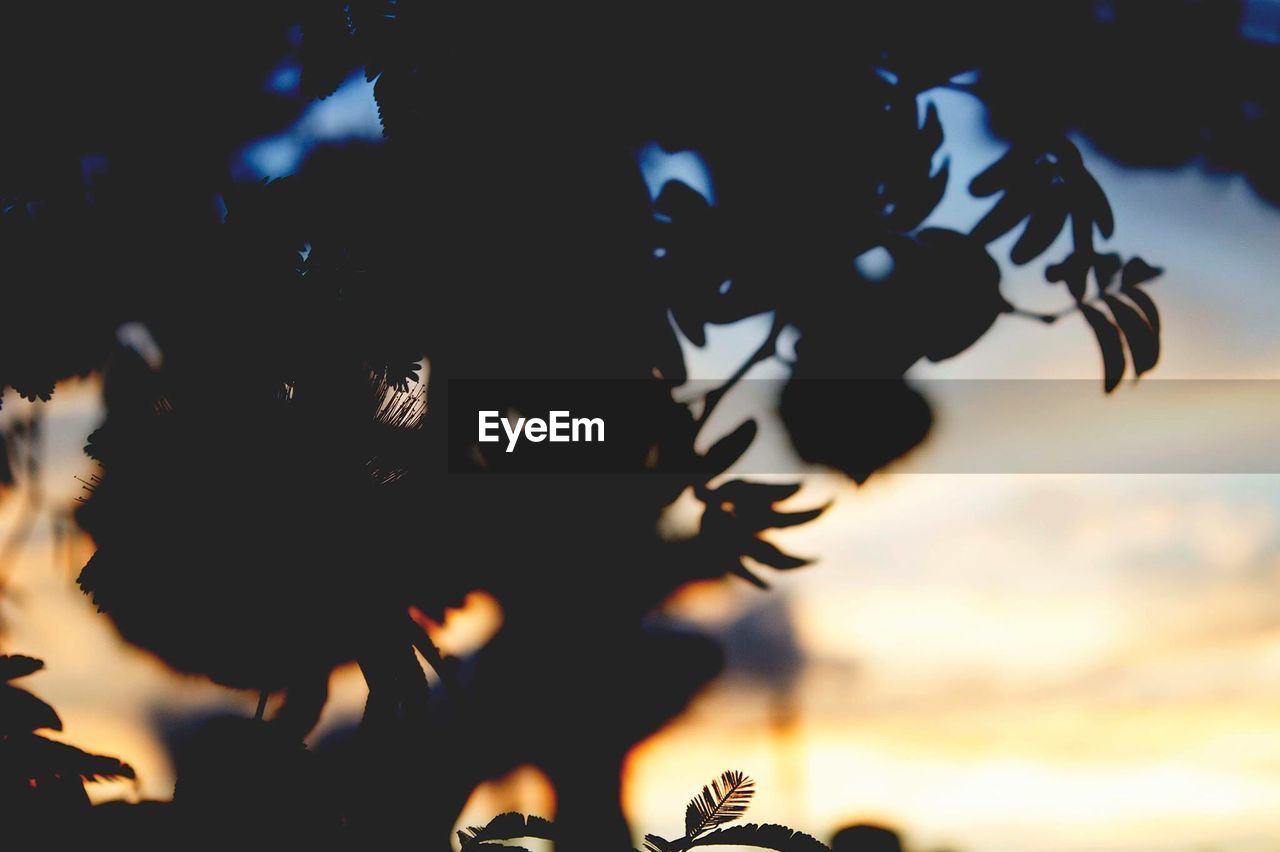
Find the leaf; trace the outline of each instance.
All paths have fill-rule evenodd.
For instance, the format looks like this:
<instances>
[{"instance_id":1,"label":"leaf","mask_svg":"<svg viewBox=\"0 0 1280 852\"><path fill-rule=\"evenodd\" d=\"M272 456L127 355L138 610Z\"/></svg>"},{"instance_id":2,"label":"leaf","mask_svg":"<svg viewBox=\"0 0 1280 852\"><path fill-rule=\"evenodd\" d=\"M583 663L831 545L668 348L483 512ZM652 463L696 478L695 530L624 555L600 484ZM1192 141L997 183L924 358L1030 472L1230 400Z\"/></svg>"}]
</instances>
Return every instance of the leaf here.
<instances>
[{"instance_id":1,"label":"leaf","mask_svg":"<svg viewBox=\"0 0 1280 852\"><path fill-rule=\"evenodd\" d=\"M760 563L782 570L796 569L810 564L810 560L792 556L783 552L774 545L760 538L753 538L747 545L744 550L745 555Z\"/></svg>"},{"instance_id":2,"label":"leaf","mask_svg":"<svg viewBox=\"0 0 1280 852\"><path fill-rule=\"evenodd\" d=\"M971 235L984 243L989 243L1012 230L1016 225L1032 214L1032 207L1027 191L1011 187L996 203L971 231Z\"/></svg>"},{"instance_id":3,"label":"leaf","mask_svg":"<svg viewBox=\"0 0 1280 852\"><path fill-rule=\"evenodd\" d=\"M1110 288L1116 275L1120 270L1120 264L1119 255L1112 253L1094 255L1092 264L1099 291L1102 292Z\"/></svg>"},{"instance_id":4,"label":"leaf","mask_svg":"<svg viewBox=\"0 0 1280 852\"><path fill-rule=\"evenodd\" d=\"M1160 315L1154 302L1149 295L1135 286L1122 284L1121 290L1143 313L1147 322L1151 327L1157 338L1157 346L1161 327Z\"/></svg>"},{"instance_id":5,"label":"leaf","mask_svg":"<svg viewBox=\"0 0 1280 852\"><path fill-rule=\"evenodd\" d=\"M1091 174L1082 167L1079 172L1080 185L1077 189L1076 195L1082 206L1082 212L1087 213L1097 227L1104 238L1110 238L1114 231L1114 218L1110 204L1102 188Z\"/></svg>"},{"instance_id":6,"label":"leaf","mask_svg":"<svg viewBox=\"0 0 1280 852\"><path fill-rule=\"evenodd\" d=\"M732 480L716 489L715 494L719 498L741 504L753 503L759 501L771 504L784 501L799 491L802 483L787 483L781 484L757 482L746 480Z\"/></svg>"},{"instance_id":7,"label":"leaf","mask_svg":"<svg viewBox=\"0 0 1280 852\"><path fill-rule=\"evenodd\" d=\"M69 768L81 777L84 781L93 782L136 778L136 773L132 767L117 758L93 754L63 743L49 741L54 751L59 752Z\"/></svg>"},{"instance_id":8,"label":"leaf","mask_svg":"<svg viewBox=\"0 0 1280 852\"><path fill-rule=\"evenodd\" d=\"M20 655L0 655L0 681L9 681L29 675L43 668L44 664L42 660Z\"/></svg>"},{"instance_id":9,"label":"leaf","mask_svg":"<svg viewBox=\"0 0 1280 852\"><path fill-rule=\"evenodd\" d=\"M699 466L708 476L713 476L724 471L744 454L756 436L757 426L755 420L748 420L717 442L708 450Z\"/></svg>"},{"instance_id":10,"label":"leaf","mask_svg":"<svg viewBox=\"0 0 1280 852\"><path fill-rule=\"evenodd\" d=\"M814 509L795 512L780 512L772 508L773 504L788 499L800 489L800 483L778 484L755 482L744 480L733 480L717 488L713 493L716 500L733 504L733 515L757 531L772 528L783 528L801 525L817 518L828 508L829 504Z\"/></svg>"},{"instance_id":11,"label":"leaf","mask_svg":"<svg viewBox=\"0 0 1280 852\"><path fill-rule=\"evenodd\" d=\"M806 524L819 517L831 506L833 501L829 501L825 504L813 509L791 512L772 512L767 523L768 528L779 529Z\"/></svg>"},{"instance_id":12,"label":"leaf","mask_svg":"<svg viewBox=\"0 0 1280 852\"><path fill-rule=\"evenodd\" d=\"M39 729L62 730L62 723L55 710L49 705L26 690L11 686L0 688L0 735L27 733Z\"/></svg>"},{"instance_id":13,"label":"leaf","mask_svg":"<svg viewBox=\"0 0 1280 852\"><path fill-rule=\"evenodd\" d=\"M709 829L737 819L745 812L754 792L754 782L741 772L731 770L725 772L702 790L700 795L691 800L687 807L685 821L686 837L695 838Z\"/></svg>"},{"instance_id":14,"label":"leaf","mask_svg":"<svg viewBox=\"0 0 1280 852\"><path fill-rule=\"evenodd\" d=\"M482 828L470 827L457 833L462 849L466 852L473 850L501 848L509 850L519 848L489 843L487 841L498 841L531 838L555 840L554 824L545 819L534 815L526 816L516 812L506 812L496 816Z\"/></svg>"},{"instance_id":15,"label":"leaf","mask_svg":"<svg viewBox=\"0 0 1280 852\"><path fill-rule=\"evenodd\" d=\"M116 758L92 754L70 745L50 740L37 735L30 735L25 737L10 739L9 744L14 747L13 762L24 775L33 778L68 777L77 776L88 782L136 778L133 768Z\"/></svg>"},{"instance_id":16,"label":"leaf","mask_svg":"<svg viewBox=\"0 0 1280 852\"><path fill-rule=\"evenodd\" d=\"M1062 262L1048 265L1045 270L1045 279L1051 283L1066 283L1073 298L1078 302L1084 299L1087 287L1088 272L1092 264L1090 259L1082 253L1072 252Z\"/></svg>"},{"instance_id":17,"label":"leaf","mask_svg":"<svg viewBox=\"0 0 1280 852\"><path fill-rule=\"evenodd\" d=\"M1121 288L1128 288L1154 279L1163 274L1163 269L1149 265L1141 257L1134 257L1125 263L1121 273Z\"/></svg>"},{"instance_id":18,"label":"leaf","mask_svg":"<svg viewBox=\"0 0 1280 852\"><path fill-rule=\"evenodd\" d=\"M1104 293L1103 299L1123 332L1128 346L1136 377L1140 376L1155 366L1159 356L1159 344L1155 333L1141 314L1133 307L1116 296Z\"/></svg>"},{"instance_id":19,"label":"leaf","mask_svg":"<svg viewBox=\"0 0 1280 852\"><path fill-rule=\"evenodd\" d=\"M744 566L739 559L734 557L727 571L743 579L762 590L770 590L769 584Z\"/></svg>"},{"instance_id":20,"label":"leaf","mask_svg":"<svg viewBox=\"0 0 1280 852\"><path fill-rule=\"evenodd\" d=\"M1045 251L1061 231L1068 215L1072 218L1075 249L1083 255L1093 255L1092 234L1095 225L1104 236L1110 236L1114 229L1113 214L1104 192L1085 168L1078 148L1064 137L1043 148L1012 148L999 160L974 179L970 187L972 194L979 197L989 196L1003 190L1003 196L970 232L986 244L1006 233L1029 214L1031 219L1010 255L1014 263L1021 265Z\"/></svg>"},{"instance_id":21,"label":"leaf","mask_svg":"<svg viewBox=\"0 0 1280 852\"><path fill-rule=\"evenodd\" d=\"M1021 165L1019 155L1015 154L1015 149L1010 148L1005 154L972 180L970 186L970 193L977 197L987 197L993 195L1008 186L1010 182L1010 178Z\"/></svg>"},{"instance_id":22,"label":"leaf","mask_svg":"<svg viewBox=\"0 0 1280 852\"><path fill-rule=\"evenodd\" d=\"M798 370L784 388L780 412L797 453L807 461L828 465L844 472L856 482L862 483L872 474L908 452L924 440L933 422L932 413L924 397L901 380L809 380ZM873 418L831 417L833 399L878 414Z\"/></svg>"},{"instance_id":23,"label":"leaf","mask_svg":"<svg viewBox=\"0 0 1280 852\"><path fill-rule=\"evenodd\" d=\"M1000 268L980 240L946 229L928 228L916 234L923 265L912 284L908 297L913 304L912 315L919 334L919 349L932 361L944 360L965 350L989 330L998 315L1010 307L1000 292Z\"/></svg>"},{"instance_id":24,"label":"leaf","mask_svg":"<svg viewBox=\"0 0 1280 852\"><path fill-rule=\"evenodd\" d=\"M1046 251L1061 231L1066 222L1067 210L1056 199L1047 202L1043 208L1034 212L1012 250L1010 258L1017 265L1023 265Z\"/></svg>"},{"instance_id":25,"label":"leaf","mask_svg":"<svg viewBox=\"0 0 1280 852\"><path fill-rule=\"evenodd\" d=\"M715 831L689 843L689 847L704 846L743 846L775 850L779 852L831 852L828 847L813 837L785 826L774 824L745 824Z\"/></svg>"},{"instance_id":26,"label":"leaf","mask_svg":"<svg viewBox=\"0 0 1280 852\"><path fill-rule=\"evenodd\" d=\"M1104 389L1108 394L1119 384L1125 369L1125 360L1123 346L1119 329L1109 321L1101 311L1087 304L1081 303L1078 307L1090 325L1099 344L1104 364Z\"/></svg>"},{"instance_id":27,"label":"leaf","mask_svg":"<svg viewBox=\"0 0 1280 852\"><path fill-rule=\"evenodd\" d=\"M644 840L644 847L643 852L669 852L672 848L673 844L660 836L653 834L646 834Z\"/></svg>"}]
</instances>

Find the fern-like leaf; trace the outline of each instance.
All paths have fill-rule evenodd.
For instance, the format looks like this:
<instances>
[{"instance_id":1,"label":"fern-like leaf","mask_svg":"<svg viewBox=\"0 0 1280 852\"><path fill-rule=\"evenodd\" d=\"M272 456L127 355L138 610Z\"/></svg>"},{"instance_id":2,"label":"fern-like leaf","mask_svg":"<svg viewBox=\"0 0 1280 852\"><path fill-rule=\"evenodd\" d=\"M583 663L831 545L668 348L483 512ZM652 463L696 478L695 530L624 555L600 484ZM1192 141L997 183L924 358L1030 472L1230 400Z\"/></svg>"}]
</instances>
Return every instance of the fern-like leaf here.
<instances>
[{"instance_id":1,"label":"fern-like leaf","mask_svg":"<svg viewBox=\"0 0 1280 852\"><path fill-rule=\"evenodd\" d=\"M754 782L739 771L727 771L709 785L704 787L701 793L690 802L686 810L685 826L687 838L692 839L713 828L735 820L743 815L754 793Z\"/></svg>"},{"instance_id":2,"label":"fern-like leaf","mask_svg":"<svg viewBox=\"0 0 1280 852\"><path fill-rule=\"evenodd\" d=\"M483 827L469 827L457 833L463 852L476 852L487 849L499 848L518 851L518 847L494 844L490 841L504 841L525 838L555 840L554 825L546 819L536 816L527 816L514 812L498 814Z\"/></svg>"},{"instance_id":3,"label":"fern-like leaf","mask_svg":"<svg viewBox=\"0 0 1280 852\"><path fill-rule=\"evenodd\" d=\"M78 777L87 782L93 782L135 778L135 772L130 766L113 757L91 754L73 746L34 735L0 739L0 765L7 771L14 771L28 779L42 780L57 777Z\"/></svg>"},{"instance_id":4,"label":"fern-like leaf","mask_svg":"<svg viewBox=\"0 0 1280 852\"><path fill-rule=\"evenodd\" d=\"M830 852L829 847L811 836L782 825L772 824L746 824L717 830L693 840L688 844L689 848L703 846L723 846L750 847L773 850L777 852Z\"/></svg>"},{"instance_id":5,"label":"fern-like leaf","mask_svg":"<svg viewBox=\"0 0 1280 852\"><path fill-rule=\"evenodd\" d=\"M642 852L670 852L673 848L673 843L655 834L647 834L644 839L644 843Z\"/></svg>"}]
</instances>

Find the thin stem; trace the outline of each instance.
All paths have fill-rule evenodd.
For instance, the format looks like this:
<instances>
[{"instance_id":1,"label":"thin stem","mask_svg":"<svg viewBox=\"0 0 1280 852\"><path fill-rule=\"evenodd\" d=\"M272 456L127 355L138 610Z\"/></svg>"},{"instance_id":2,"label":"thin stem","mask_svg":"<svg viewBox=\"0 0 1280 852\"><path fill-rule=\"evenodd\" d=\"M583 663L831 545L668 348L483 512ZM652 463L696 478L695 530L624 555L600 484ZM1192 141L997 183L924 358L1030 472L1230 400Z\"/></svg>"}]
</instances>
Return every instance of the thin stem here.
<instances>
[{"instance_id":1,"label":"thin stem","mask_svg":"<svg viewBox=\"0 0 1280 852\"><path fill-rule=\"evenodd\" d=\"M1016 307L1012 308L1006 312L1013 315L1036 320L1046 324L1051 324L1062 318L1077 312L1083 304L1096 308L1099 298L1095 297L1091 299L1085 299L1075 303L1070 306L1054 312L1038 312Z\"/></svg>"},{"instance_id":2,"label":"thin stem","mask_svg":"<svg viewBox=\"0 0 1280 852\"><path fill-rule=\"evenodd\" d=\"M254 718L257 721L263 721L268 700L269 694L265 689L260 691L260 694Z\"/></svg>"},{"instance_id":3,"label":"thin stem","mask_svg":"<svg viewBox=\"0 0 1280 852\"><path fill-rule=\"evenodd\" d=\"M728 380L705 396L703 410L696 422L696 426L699 431L706 423L716 406L731 389L757 364L773 356L776 352L777 340L785 324L779 313L775 311L771 329L767 338L746 362L742 364Z\"/></svg>"},{"instance_id":4,"label":"thin stem","mask_svg":"<svg viewBox=\"0 0 1280 852\"><path fill-rule=\"evenodd\" d=\"M1074 312L1077 308L1074 306L1055 312L1038 312L1016 307L1011 308L1007 313L1017 316L1035 320L1047 324L1051 324L1070 313Z\"/></svg>"}]
</instances>

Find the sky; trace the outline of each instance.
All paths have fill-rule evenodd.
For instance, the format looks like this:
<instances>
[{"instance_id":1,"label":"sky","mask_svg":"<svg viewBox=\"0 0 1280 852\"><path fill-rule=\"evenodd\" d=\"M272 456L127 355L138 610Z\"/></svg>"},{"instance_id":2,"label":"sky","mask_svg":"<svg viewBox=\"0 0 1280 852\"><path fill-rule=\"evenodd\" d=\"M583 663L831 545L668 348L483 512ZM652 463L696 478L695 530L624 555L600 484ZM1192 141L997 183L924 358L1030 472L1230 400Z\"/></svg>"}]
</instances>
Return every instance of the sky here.
<instances>
[{"instance_id":1,"label":"sky","mask_svg":"<svg viewBox=\"0 0 1280 852\"><path fill-rule=\"evenodd\" d=\"M758 816L811 827L821 836L850 821L871 818L901 827L916 849L1051 850L1274 850L1280 829L1280 478L1273 473L934 474L976 453L1022 449L1030 461L1081 454L1080 471L1108 471L1120 462L1096 446L1142 455L1141 470L1275 471L1276 378L1280 376L1280 293L1275 286L1280 212L1260 202L1242 180L1199 168L1140 171L1120 168L1077 140L1117 213L1113 245L1169 270L1151 289L1165 317L1163 361L1149 377L1102 396L1099 354L1083 320L1051 326L1006 316L974 347L954 360L913 370L933 393L939 422L925 447L859 489L817 478L792 500L799 507L835 495L835 507L819 522L774 536L790 552L821 555L817 566L775 579L785 605L765 601L750 588L697 589L672 604L683 621L715 625L732 640L735 624L770 610L771 634L789 634L804 667L779 693L778 679L739 653L729 673L681 722L641 748L632 762L631 807L672 823L685 778L737 765L761 779ZM992 202L969 198L962 188L1003 150L985 131L980 106L962 94L937 94L954 181L931 223L966 230ZM1016 232L992 246L1006 275L1003 290L1023 304L1055 310L1066 296L1045 284L1038 264L1016 269L1006 259ZM961 379L1080 379L1078 383L1041 382L1063 405L1001 391L977 401ZM769 726L782 699L786 723ZM1066 254L1065 234L1047 256Z\"/></svg>"},{"instance_id":2,"label":"sky","mask_svg":"<svg viewBox=\"0 0 1280 852\"><path fill-rule=\"evenodd\" d=\"M767 595L734 579L690 587L653 616L655 623L691 624L721 637L729 650L729 670L673 725L636 749L628 762L624 802L640 833L678 834L685 801L723 769L740 768L759 782L752 818L795 825L825 839L847 822L871 818L899 827L917 852L951 849L990 852L1273 852L1280 839L1280 477L1273 473L937 473L982 439L1052 454L1097 434L1129 436L1128 451L1150 453L1149 469L1178 470L1186 458L1234 460L1222 470L1274 470L1276 397L1203 380L1175 405L1156 404L1150 384L1173 380L1280 379L1280 294L1272 272L1280 265L1280 211L1261 203L1242 180L1192 167L1145 171L1120 169L1084 144L1085 159L1111 198L1117 220L1114 245L1168 269L1151 288L1164 318L1164 353L1151 377L1102 397L1097 349L1082 320L1050 326L1007 316L962 357L915 370L926 380L1044 378L1097 381L1097 394L1072 406L1035 406L1010 395L987 407L940 399L938 424L925 447L861 487L815 472L792 502L799 508L835 500L822 520L773 536L787 551L819 557L816 565L784 575L762 568L776 588ZM99 785L95 797L168 797L173 777L157 733L158 720L220 709L252 714L255 696L172 674L144 653L123 644L72 582L89 544L55 550L45 527L12 572L12 593L0 603L11 649L44 658L49 668L24 684L58 707L67 726L62 738L129 759L141 772L137 785ZM963 186L1001 151L984 130L980 107L959 93L937 94L954 178L933 223L967 229L991 203L966 197ZM97 415L95 388L84 383L61 386L49 408L49 487L56 500L71 501L91 466L78 450ZM476 792L467 812L471 823L511 807L546 813L554 801L537 771L524 770ZM436 638L450 652L476 647L500 617L492 600L476 595ZM713 373L769 326L765 317L713 333L709 351L688 351L693 375ZM1043 282L1038 264L1018 269L1006 262L1012 235L994 247L1004 259L1006 293L1051 310L1064 296ZM355 671L339 671L324 728L358 714L363 691ZM0 531L11 528L22 505L0 501ZM774 361L757 367L757 378L782 375ZM763 423L761 443L770 444L778 424ZM26 405L6 398L3 417Z\"/></svg>"}]
</instances>

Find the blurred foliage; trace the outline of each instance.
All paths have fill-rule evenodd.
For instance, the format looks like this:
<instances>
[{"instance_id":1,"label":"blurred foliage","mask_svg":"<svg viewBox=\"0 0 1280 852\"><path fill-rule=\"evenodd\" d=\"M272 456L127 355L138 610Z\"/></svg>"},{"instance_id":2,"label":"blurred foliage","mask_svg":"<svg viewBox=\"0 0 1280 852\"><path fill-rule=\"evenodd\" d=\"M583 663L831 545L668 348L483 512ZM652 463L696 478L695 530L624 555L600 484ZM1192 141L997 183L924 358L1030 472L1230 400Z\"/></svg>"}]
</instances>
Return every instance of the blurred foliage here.
<instances>
[{"instance_id":1,"label":"blurred foliage","mask_svg":"<svg viewBox=\"0 0 1280 852\"><path fill-rule=\"evenodd\" d=\"M702 846L725 846L767 849L779 852L826 852L828 847L809 835L777 824L746 824L724 827L744 816L754 792L754 782L741 772L731 770L723 773L704 788L687 806L685 821L686 835L673 841L654 834L645 834L643 852L682 852ZM514 848L502 841L534 839L558 840L556 826L543 818L504 812L482 827L471 827L457 832L462 852Z\"/></svg>"},{"instance_id":2,"label":"blurred foliage","mask_svg":"<svg viewBox=\"0 0 1280 852\"><path fill-rule=\"evenodd\" d=\"M125 637L179 669L231 686L287 695L273 719L212 719L189 745L173 802L95 807L93 830L148 843L187 832L367 848L417 835L442 844L475 785L528 762L544 769L557 789L556 841L563 850L629 847L618 781L626 752L680 711L723 665L710 638L651 627L644 617L687 583L735 574L757 585L806 563L762 538L763 532L815 520L821 509L784 509L796 487L721 479L756 436L748 421L699 455L693 444L726 389L777 350L783 328L800 332L780 412L797 453L861 482L924 440L934 414L904 376L914 363L955 358L1005 316L1050 322L1079 313L1098 340L1106 392L1159 361L1160 315L1146 290L1159 268L1097 247L1115 228L1111 207L1072 139L1078 132L1127 163L1168 166L1195 158L1246 174L1262 196L1277 200L1275 43L1243 37L1237 3L1040 3L844 9L830 19L778 8L647 6L632 16L526 7L502 11L401 0L194 4L162 27L149 7L22 5L6 10L0 62L14 98L0 143L0 386L46 401L63 379L100 372L107 414L85 449L102 467L76 517L97 548L78 581ZM623 474L585 477L500 476L502 460L474 453L475 476L450 476L450 379L599 378L634 382L634 404L659 413L644 439L610 449ZM80 779L130 774L128 767L39 737L58 718L29 692L4 687L5 808L50 819L88 808ZM243 146L289 129L308 102L327 97L363 68L385 133L381 144L316 144L294 175L247 186L228 166ZM942 86L978 96L1009 150L968 186L993 205L965 232L929 224L951 180L943 124L929 94ZM789 851L826 848L781 826L734 825L750 795L745 777L727 772L692 802L684 839L647 838L650 852L735 843ZM770 311L773 327L760 349L694 413L667 391L686 376L677 335L702 346L708 327ZM442 657L411 610L437 622L477 588L502 604L502 630L469 660ZM355 659L371 689L360 727L310 752L300 744L324 708L331 669ZM1042 264L1069 307L1046 315L1011 303L989 244L1021 227L1008 260ZM714 199L674 180L649 194L634 155L646 145L699 153L715 178ZM459 837L466 849L552 833L548 822L506 815ZM671 542L656 533L657 518L683 493L703 504L698 534ZM0 487L20 477L12 427L0 436ZM281 68L298 70L296 88L266 85ZM1072 241L1065 257L1044 256L1067 227ZM889 258L873 275L856 261L873 252ZM536 410L538 398L511 398L512 409ZM121 332L142 327L154 351ZM30 673L11 656L5 680ZM442 674L431 687L417 654Z\"/></svg>"},{"instance_id":3,"label":"blurred foliage","mask_svg":"<svg viewBox=\"0 0 1280 852\"><path fill-rule=\"evenodd\" d=\"M66 821L82 818L91 809L83 783L134 778L134 769L116 758L96 755L40 735L39 730L62 731L62 722L53 708L28 691L13 685L11 681L31 675L43 668L43 662L29 657L0 655L0 827L18 837L19 828L30 827L54 834L68 828Z\"/></svg>"}]
</instances>

